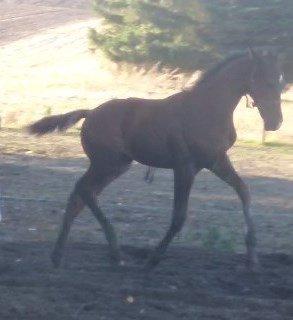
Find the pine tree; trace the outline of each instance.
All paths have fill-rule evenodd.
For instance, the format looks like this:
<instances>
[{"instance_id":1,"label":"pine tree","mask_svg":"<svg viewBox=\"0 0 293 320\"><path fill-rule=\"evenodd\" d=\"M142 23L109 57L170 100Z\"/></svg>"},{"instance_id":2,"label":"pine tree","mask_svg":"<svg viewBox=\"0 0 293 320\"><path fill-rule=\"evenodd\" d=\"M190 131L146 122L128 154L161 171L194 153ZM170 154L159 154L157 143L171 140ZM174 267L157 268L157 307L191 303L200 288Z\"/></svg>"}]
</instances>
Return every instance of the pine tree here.
<instances>
[{"instance_id":1,"label":"pine tree","mask_svg":"<svg viewBox=\"0 0 293 320\"><path fill-rule=\"evenodd\" d=\"M106 28L100 34L94 30L90 30L90 40L99 47L103 49L110 58L116 61L125 61L134 63L161 62L165 64L173 66L178 64L183 68L194 68L195 65L204 65L216 58L216 51L205 41L199 36L200 30L203 26L206 16L201 6L197 1L189 0L182 1L164 0L147 0L143 1L139 0L105 0L103 1L95 0L95 10L106 19Z\"/></svg>"},{"instance_id":2,"label":"pine tree","mask_svg":"<svg viewBox=\"0 0 293 320\"><path fill-rule=\"evenodd\" d=\"M190 69L204 68L228 53L238 50L242 50L249 46L258 47L262 46L280 48L285 52L285 58L286 70L290 71L289 75L293 78L293 69L292 65L293 51L292 47L293 41L293 0L287 0L155 0L94 0L94 7L98 14L105 18L105 28L101 33L91 29L89 36L92 43L99 47L113 60L137 63L161 62L166 65Z\"/></svg>"}]
</instances>

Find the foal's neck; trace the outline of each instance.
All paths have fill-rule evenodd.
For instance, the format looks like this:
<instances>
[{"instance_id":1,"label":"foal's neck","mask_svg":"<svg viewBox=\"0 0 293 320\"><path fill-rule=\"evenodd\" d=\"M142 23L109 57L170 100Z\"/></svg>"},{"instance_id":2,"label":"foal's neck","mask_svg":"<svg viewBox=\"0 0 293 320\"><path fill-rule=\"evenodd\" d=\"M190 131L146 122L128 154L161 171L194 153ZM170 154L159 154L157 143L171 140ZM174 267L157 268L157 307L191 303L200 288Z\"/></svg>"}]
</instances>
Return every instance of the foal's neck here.
<instances>
[{"instance_id":1,"label":"foal's neck","mask_svg":"<svg viewBox=\"0 0 293 320\"><path fill-rule=\"evenodd\" d=\"M210 111L220 111L224 114L232 114L242 96L246 94L248 90L252 72L253 65L248 56L241 56L233 60L217 72L206 81L204 81L194 88L194 93L197 98L202 96L202 99L208 97L206 100L208 100L207 107Z\"/></svg>"}]
</instances>

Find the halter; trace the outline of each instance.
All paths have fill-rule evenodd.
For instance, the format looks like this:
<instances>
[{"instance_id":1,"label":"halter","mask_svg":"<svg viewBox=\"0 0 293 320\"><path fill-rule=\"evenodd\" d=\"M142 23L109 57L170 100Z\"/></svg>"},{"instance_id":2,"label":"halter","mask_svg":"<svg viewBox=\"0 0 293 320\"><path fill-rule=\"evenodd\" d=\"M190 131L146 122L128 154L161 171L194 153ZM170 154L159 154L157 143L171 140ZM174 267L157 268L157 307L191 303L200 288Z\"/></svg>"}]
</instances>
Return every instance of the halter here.
<instances>
[{"instance_id":1,"label":"halter","mask_svg":"<svg viewBox=\"0 0 293 320\"><path fill-rule=\"evenodd\" d=\"M253 52L251 48L249 48L249 57L251 61L253 64L251 75L250 74L249 87L250 91L255 80L254 79L255 74L257 69L257 65L256 63L258 58ZM283 71L282 73L280 73L278 81L278 89L280 92L281 93L286 87L286 83ZM249 108L253 108L258 106L256 102L252 99L252 103L249 102L249 99L247 93L246 96L246 107ZM268 54L267 50L263 55L267 55Z\"/></svg>"}]
</instances>

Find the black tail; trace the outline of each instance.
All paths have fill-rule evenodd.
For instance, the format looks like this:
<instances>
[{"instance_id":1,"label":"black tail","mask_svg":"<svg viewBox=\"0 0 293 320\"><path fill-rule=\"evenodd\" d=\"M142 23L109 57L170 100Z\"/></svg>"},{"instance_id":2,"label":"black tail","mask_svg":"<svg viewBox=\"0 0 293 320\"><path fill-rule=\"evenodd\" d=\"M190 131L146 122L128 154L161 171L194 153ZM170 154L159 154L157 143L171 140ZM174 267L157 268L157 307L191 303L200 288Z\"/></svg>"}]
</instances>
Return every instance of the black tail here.
<instances>
[{"instance_id":1,"label":"black tail","mask_svg":"<svg viewBox=\"0 0 293 320\"><path fill-rule=\"evenodd\" d=\"M38 121L32 124L27 127L29 133L37 135L43 135L49 133L50 133L56 130L59 131L64 131L75 124L76 123L82 118L86 118L90 110L89 110L82 109L78 110L67 113L61 115L57 115L45 117Z\"/></svg>"}]
</instances>

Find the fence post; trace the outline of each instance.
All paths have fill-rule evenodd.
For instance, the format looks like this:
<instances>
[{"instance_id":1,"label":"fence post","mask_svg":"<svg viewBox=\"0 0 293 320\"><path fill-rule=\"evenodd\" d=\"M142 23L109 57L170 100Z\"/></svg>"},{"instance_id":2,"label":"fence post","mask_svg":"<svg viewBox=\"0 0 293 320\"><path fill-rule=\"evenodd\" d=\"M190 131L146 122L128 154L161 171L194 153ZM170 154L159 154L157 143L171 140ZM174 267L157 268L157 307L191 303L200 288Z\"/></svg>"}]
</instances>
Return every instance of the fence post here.
<instances>
[{"instance_id":1,"label":"fence post","mask_svg":"<svg viewBox=\"0 0 293 320\"><path fill-rule=\"evenodd\" d=\"M261 142L263 146L265 144L266 136L266 132L265 127L263 122L262 135L262 139Z\"/></svg>"}]
</instances>

